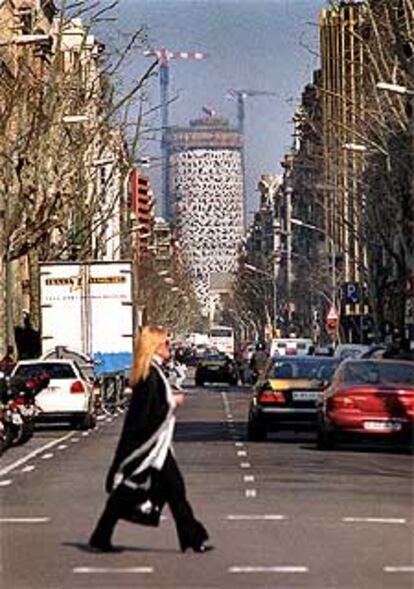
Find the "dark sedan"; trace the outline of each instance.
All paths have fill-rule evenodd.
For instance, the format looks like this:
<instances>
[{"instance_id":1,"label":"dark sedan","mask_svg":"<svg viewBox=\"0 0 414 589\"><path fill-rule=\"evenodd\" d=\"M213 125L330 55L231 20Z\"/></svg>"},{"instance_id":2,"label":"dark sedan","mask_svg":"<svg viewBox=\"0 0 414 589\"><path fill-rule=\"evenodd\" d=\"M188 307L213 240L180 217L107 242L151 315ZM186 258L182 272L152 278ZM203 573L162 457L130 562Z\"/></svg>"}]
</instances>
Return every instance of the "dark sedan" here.
<instances>
[{"instance_id":1,"label":"dark sedan","mask_svg":"<svg viewBox=\"0 0 414 589\"><path fill-rule=\"evenodd\" d=\"M202 386L206 383L227 383L231 385L237 385L238 379L237 368L235 363L231 358L224 354L217 352L206 352L199 360L196 367L195 376L195 382L197 386Z\"/></svg>"},{"instance_id":2,"label":"dark sedan","mask_svg":"<svg viewBox=\"0 0 414 589\"><path fill-rule=\"evenodd\" d=\"M275 356L269 362L264 374L255 385L249 409L248 422L248 439L253 440L265 440L268 431L275 431L279 429L285 429L297 431L316 428L316 403L324 388L329 385L339 361L335 358L306 356L287 357Z\"/></svg>"},{"instance_id":3,"label":"dark sedan","mask_svg":"<svg viewBox=\"0 0 414 589\"><path fill-rule=\"evenodd\" d=\"M318 448L323 449L332 449L338 441L346 439L369 439L396 441L412 445L414 430L414 364L410 362L390 360L348 360L339 368L330 387L325 391L318 412Z\"/></svg>"}]
</instances>

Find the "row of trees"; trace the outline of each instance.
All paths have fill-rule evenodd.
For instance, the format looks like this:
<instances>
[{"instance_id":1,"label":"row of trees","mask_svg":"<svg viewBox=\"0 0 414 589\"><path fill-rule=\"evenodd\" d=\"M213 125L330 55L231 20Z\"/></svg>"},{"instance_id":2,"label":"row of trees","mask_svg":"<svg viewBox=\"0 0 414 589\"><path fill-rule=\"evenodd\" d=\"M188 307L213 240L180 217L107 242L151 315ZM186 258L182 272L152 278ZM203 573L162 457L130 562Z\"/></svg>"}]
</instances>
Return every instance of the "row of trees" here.
<instances>
[{"instance_id":1,"label":"row of trees","mask_svg":"<svg viewBox=\"0 0 414 589\"><path fill-rule=\"evenodd\" d=\"M263 258L247 255L247 260L265 272L255 274L251 288L242 264L233 306L239 308L239 316L250 316L262 333L272 306L272 276L277 285L277 312L281 317L286 307L302 329L323 331L323 320L332 298L333 284L343 288L348 280L359 284L361 304L348 308L343 289L338 288L336 302L344 317L341 339L361 338L368 323L362 320L370 316L377 336L382 336L381 327L388 322L402 329L408 321L413 293L406 289L414 274L413 100L414 84L414 0L378 0L346 3L333 1L321 20L321 69L315 72L313 83L306 86L300 106L295 115L295 142L291 152L286 156L283 182L273 199L273 222L282 224L280 263L276 261L278 243L266 244L265 236L269 231L269 223L256 218L250 243L254 242L256 228L263 236L258 248ZM382 91L379 82L391 82L409 90L405 95ZM288 214L318 228L320 232L302 227L286 227ZM287 192L292 189L292 211L288 213ZM293 272L287 272L287 251L291 257ZM277 230L272 226L273 240L278 240ZM335 279L333 283L332 262L335 258ZM245 285L244 295L240 296L241 283ZM290 244L283 230L290 232ZM287 284L288 273L293 281Z\"/></svg>"},{"instance_id":2,"label":"row of trees","mask_svg":"<svg viewBox=\"0 0 414 589\"><path fill-rule=\"evenodd\" d=\"M1 43L5 50L0 59L0 326L0 348L13 341L13 323L18 322L22 307L28 303L33 323L38 326L39 301L38 284L39 261L99 258L108 247L108 242L116 242L119 256L130 256L130 217L128 209L126 183L138 149L141 124L141 91L158 64L153 62L143 76L120 94L115 89L125 61L131 53L143 47L146 33L140 29L115 54L105 50L92 34L95 29L111 19L117 2L106 4L102 2L91 3L81 0L71 6L64 0L59 11L46 16L33 9L28 20L27 13L11 12L7 1L0 10ZM110 220L113 228L107 231Z\"/></svg>"}]
</instances>

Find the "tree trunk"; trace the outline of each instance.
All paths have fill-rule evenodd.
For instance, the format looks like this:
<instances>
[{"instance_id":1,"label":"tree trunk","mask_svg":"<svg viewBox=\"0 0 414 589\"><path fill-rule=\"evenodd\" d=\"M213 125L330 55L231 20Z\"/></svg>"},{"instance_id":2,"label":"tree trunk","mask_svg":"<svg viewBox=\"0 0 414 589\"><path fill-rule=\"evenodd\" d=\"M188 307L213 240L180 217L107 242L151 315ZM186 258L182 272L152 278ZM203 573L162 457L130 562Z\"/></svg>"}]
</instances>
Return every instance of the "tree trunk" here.
<instances>
[{"instance_id":1,"label":"tree trunk","mask_svg":"<svg viewBox=\"0 0 414 589\"><path fill-rule=\"evenodd\" d=\"M32 248L28 254L29 278L30 309L30 314L31 324L34 329L38 331L40 330L40 273L38 253L36 249Z\"/></svg>"}]
</instances>

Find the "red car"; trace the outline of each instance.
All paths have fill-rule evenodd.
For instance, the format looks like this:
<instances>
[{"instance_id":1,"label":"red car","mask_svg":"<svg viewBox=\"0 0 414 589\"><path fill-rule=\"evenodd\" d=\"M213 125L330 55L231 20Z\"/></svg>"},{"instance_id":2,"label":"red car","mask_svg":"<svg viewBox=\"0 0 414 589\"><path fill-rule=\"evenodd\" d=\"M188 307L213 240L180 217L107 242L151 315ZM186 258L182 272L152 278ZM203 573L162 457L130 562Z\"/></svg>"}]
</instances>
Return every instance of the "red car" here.
<instances>
[{"instance_id":1,"label":"red car","mask_svg":"<svg viewBox=\"0 0 414 589\"><path fill-rule=\"evenodd\" d=\"M329 387L324 392L322 400L318 406L317 423L317 444L319 449L332 449L338 440L351 438L390 439L412 446L414 437L414 364L408 361L359 359L346 361L339 366Z\"/></svg>"}]
</instances>

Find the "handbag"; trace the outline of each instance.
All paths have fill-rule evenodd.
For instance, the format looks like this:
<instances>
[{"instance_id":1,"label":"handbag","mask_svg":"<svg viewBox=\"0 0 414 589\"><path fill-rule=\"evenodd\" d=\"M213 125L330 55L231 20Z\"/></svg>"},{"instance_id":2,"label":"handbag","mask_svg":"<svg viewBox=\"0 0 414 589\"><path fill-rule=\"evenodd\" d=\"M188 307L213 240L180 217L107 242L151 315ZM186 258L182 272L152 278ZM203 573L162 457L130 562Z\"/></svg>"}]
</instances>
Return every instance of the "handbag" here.
<instances>
[{"instance_id":1,"label":"handbag","mask_svg":"<svg viewBox=\"0 0 414 589\"><path fill-rule=\"evenodd\" d=\"M127 482L122 485L122 494L125 501L125 508L122 512L121 518L130 522L152 527L159 527L162 511L165 501L161 497L158 473L155 469L150 468L137 476L133 476L128 480L133 483L134 488L130 487Z\"/></svg>"}]
</instances>

